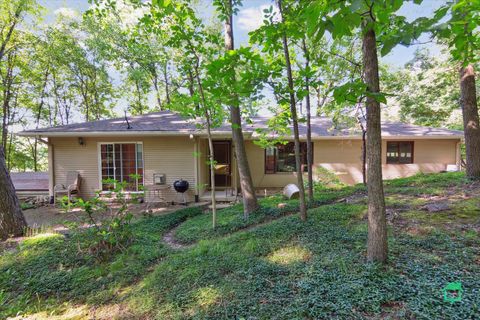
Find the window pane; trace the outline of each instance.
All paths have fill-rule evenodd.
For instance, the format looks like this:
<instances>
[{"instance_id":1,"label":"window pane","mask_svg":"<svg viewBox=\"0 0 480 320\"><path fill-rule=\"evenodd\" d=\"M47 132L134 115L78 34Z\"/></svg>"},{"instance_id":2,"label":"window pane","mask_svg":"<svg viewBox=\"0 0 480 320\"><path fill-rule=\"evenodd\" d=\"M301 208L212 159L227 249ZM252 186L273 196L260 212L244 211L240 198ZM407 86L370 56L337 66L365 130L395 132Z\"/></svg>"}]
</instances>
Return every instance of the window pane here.
<instances>
[{"instance_id":1,"label":"window pane","mask_svg":"<svg viewBox=\"0 0 480 320\"><path fill-rule=\"evenodd\" d=\"M136 144L121 144L122 163L121 161L122 169L123 179L122 181L127 183L126 189L129 191L136 191L136 184L135 179L131 176L136 174Z\"/></svg>"},{"instance_id":2,"label":"window pane","mask_svg":"<svg viewBox=\"0 0 480 320\"><path fill-rule=\"evenodd\" d=\"M391 164L394 163L398 163L399 159L398 149L399 145L398 142L387 142L387 163Z\"/></svg>"},{"instance_id":3,"label":"window pane","mask_svg":"<svg viewBox=\"0 0 480 320\"><path fill-rule=\"evenodd\" d=\"M401 142L399 146L400 151L399 162L400 163L404 164L408 164L413 162L412 151L413 153L412 143L408 142Z\"/></svg>"},{"instance_id":4,"label":"window pane","mask_svg":"<svg viewBox=\"0 0 480 320\"><path fill-rule=\"evenodd\" d=\"M137 144L137 168L143 168L143 145L141 144Z\"/></svg>"},{"instance_id":5,"label":"window pane","mask_svg":"<svg viewBox=\"0 0 480 320\"><path fill-rule=\"evenodd\" d=\"M142 144L138 144L136 145L137 149L137 175L139 176L138 179L138 186L144 185L143 184L143 146Z\"/></svg>"},{"instance_id":6,"label":"window pane","mask_svg":"<svg viewBox=\"0 0 480 320\"><path fill-rule=\"evenodd\" d=\"M269 174L270 173L275 173L276 148L274 147L269 147L265 149L265 173Z\"/></svg>"},{"instance_id":7,"label":"window pane","mask_svg":"<svg viewBox=\"0 0 480 320\"><path fill-rule=\"evenodd\" d=\"M278 145L277 148L278 151L277 156L277 172L295 172L296 168L294 149L294 143L292 142L288 142L287 144L283 145Z\"/></svg>"},{"instance_id":8,"label":"window pane","mask_svg":"<svg viewBox=\"0 0 480 320\"><path fill-rule=\"evenodd\" d=\"M113 185L103 183L103 181L109 179L113 179L114 177L114 162L113 145L111 144L103 144L105 145L101 145L101 168L102 190L111 190L113 187Z\"/></svg>"},{"instance_id":9,"label":"window pane","mask_svg":"<svg viewBox=\"0 0 480 320\"><path fill-rule=\"evenodd\" d=\"M403 142L387 142L387 164L408 164L413 163L413 151L414 145L412 141L407 141Z\"/></svg>"},{"instance_id":10,"label":"window pane","mask_svg":"<svg viewBox=\"0 0 480 320\"><path fill-rule=\"evenodd\" d=\"M286 172L296 172L295 147L294 142L289 142L286 144L279 144L275 147L266 148L265 153L265 173ZM301 164L306 165L307 163L307 145L305 142L301 142L300 147L300 152ZM305 166L305 171L308 168Z\"/></svg>"},{"instance_id":11,"label":"window pane","mask_svg":"<svg viewBox=\"0 0 480 320\"><path fill-rule=\"evenodd\" d=\"M114 179L119 182L122 181L122 176L121 157L121 145L119 144L114 144L114 169L115 167L114 174Z\"/></svg>"}]
</instances>

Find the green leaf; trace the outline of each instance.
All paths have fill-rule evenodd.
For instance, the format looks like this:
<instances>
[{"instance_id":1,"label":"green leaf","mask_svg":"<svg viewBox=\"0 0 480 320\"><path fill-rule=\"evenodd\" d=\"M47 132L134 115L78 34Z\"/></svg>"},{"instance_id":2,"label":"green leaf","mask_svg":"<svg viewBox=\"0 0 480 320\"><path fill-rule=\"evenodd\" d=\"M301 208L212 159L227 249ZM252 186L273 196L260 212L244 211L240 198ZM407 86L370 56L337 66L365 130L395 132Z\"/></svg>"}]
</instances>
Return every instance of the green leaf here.
<instances>
[{"instance_id":1,"label":"green leaf","mask_svg":"<svg viewBox=\"0 0 480 320\"><path fill-rule=\"evenodd\" d=\"M391 38L387 39L383 42L383 45L381 49L381 56L384 56L391 52L392 49L396 46L397 42L397 41Z\"/></svg>"}]
</instances>

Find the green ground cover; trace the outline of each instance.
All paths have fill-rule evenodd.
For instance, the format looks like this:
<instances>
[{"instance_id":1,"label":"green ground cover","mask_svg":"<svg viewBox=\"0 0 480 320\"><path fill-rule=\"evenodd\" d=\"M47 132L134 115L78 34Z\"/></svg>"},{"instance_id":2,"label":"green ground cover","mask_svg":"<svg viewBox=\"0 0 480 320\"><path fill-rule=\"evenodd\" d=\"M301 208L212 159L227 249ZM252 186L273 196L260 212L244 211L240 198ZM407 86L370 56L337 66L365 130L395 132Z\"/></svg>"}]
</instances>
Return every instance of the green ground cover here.
<instances>
[{"instance_id":1,"label":"green ground cover","mask_svg":"<svg viewBox=\"0 0 480 320\"><path fill-rule=\"evenodd\" d=\"M389 261L386 267L366 263L366 206L361 196L357 201L337 202L343 198L364 192L362 187L318 191L319 207L310 209L308 222L301 222L297 215L287 215L296 205L295 201L286 202L289 209L278 209L278 203L286 201L276 197L262 200L262 211L245 223L241 218L241 206L232 207L219 212L220 229L210 231L210 214L201 214L200 209L187 209L163 216L145 218L134 223L135 241L124 252L118 253L107 262L99 262L77 251L80 236L41 235L25 240L17 250L3 253L0 257L0 318L20 313L29 316L44 312L61 315L81 305L88 311L80 318L91 318L101 308L109 310L106 318L145 319L336 319L475 319L480 313L480 208L477 200L480 187L466 180L462 174L446 174L424 175L388 182L386 186L389 224ZM461 302L452 303L443 301L442 287L453 281L461 282L464 290ZM163 234L180 223L176 237L193 246L180 250L173 250L162 243ZM449 200L449 209L439 212L427 212L421 207L440 198Z\"/></svg>"}]
</instances>

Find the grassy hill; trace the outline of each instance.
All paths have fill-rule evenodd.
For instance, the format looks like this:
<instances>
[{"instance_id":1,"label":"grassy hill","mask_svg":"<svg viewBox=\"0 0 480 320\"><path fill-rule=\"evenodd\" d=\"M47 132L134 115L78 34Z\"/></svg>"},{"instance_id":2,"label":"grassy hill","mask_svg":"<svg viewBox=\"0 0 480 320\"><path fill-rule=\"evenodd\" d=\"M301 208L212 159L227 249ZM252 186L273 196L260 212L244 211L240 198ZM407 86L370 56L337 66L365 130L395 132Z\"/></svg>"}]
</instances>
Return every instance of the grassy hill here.
<instances>
[{"instance_id":1,"label":"grassy hill","mask_svg":"<svg viewBox=\"0 0 480 320\"><path fill-rule=\"evenodd\" d=\"M164 216L148 217L134 223L135 240L128 248L101 263L82 251L82 236L41 235L24 240L18 248L4 251L0 257L0 318L18 315L40 318L79 319L87 318L152 319L381 319L474 319L480 314L480 184L467 181L461 173L417 175L411 178L393 180L386 183L387 216L389 224L389 264L385 267L366 263L366 196L362 186L318 190L315 203L310 206L308 222L301 222L295 211L297 202L274 197L262 200L262 208L247 221L243 221L240 205L219 211L219 228L214 232L210 227L210 214L204 214L197 208L189 208ZM464 290L462 301L453 303L443 301L442 287L453 281L461 282ZM162 238L173 229L174 240L185 247L173 250Z\"/></svg>"}]
</instances>

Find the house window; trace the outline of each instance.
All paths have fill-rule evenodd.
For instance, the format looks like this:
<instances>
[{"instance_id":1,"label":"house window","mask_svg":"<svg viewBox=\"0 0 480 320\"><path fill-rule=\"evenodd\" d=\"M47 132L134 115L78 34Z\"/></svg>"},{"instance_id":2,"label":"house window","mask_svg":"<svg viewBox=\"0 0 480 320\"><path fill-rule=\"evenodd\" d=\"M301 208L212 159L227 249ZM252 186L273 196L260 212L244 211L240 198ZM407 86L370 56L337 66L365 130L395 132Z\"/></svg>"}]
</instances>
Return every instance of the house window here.
<instances>
[{"instance_id":1,"label":"house window","mask_svg":"<svg viewBox=\"0 0 480 320\"><path fill-rule=\"evenodd\" d=\"M265 149L265 173L270 174L284 172L295 172L296 170L295 152L294 147L294 142L289 142L286 144L279 144L274 147L269 147ZM305 169L307 169L307 146L306 142L301 142L300 144L301 162Z\"/></svg>"},{"instance_id":2,"label":"house window","mask_svg":"<svg viewBox=\"0 0 480 320\"><path fill-rule=\"evenodd\" d=\"M111 183L105 183L104 180L113 179L116 181L126 183L125 191L139 191L139 186L143 185L143 145L140 143L101 143L101 153L100 151L102 190L105 191L112 190L115 186Z\"/></svg>"},{"instance_id":3,"label":"house window","mask_svg":"<svg viewBox=\"0 0 480 320\"><path fill-rule=\"evenodd\" d=\"M414 143L413 141L387 141L387 164L409 164L413 163Z\"/></svg>"}]
</instances>

